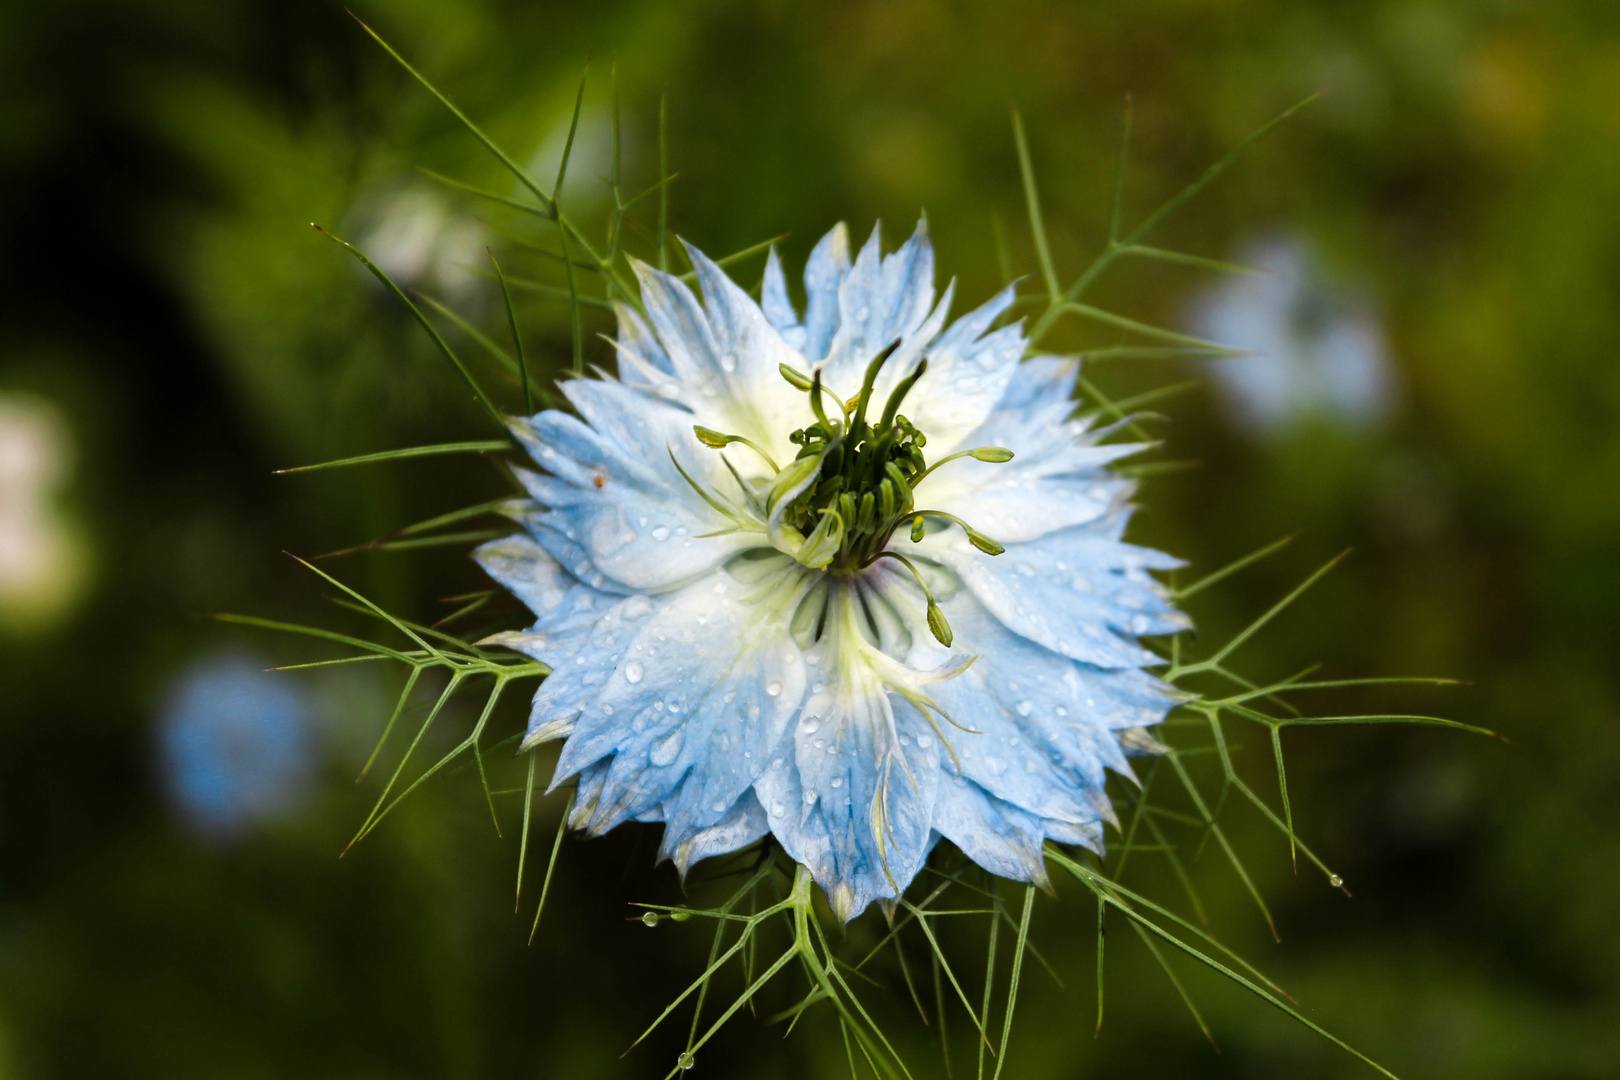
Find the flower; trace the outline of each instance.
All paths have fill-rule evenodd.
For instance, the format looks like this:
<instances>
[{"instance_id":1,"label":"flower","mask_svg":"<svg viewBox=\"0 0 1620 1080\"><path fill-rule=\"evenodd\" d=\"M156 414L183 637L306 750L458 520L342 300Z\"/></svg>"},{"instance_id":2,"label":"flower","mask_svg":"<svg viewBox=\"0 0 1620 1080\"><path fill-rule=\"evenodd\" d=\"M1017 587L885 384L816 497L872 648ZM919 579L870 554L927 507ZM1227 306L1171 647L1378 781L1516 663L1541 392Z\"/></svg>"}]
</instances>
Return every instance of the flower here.
<instances>
[{"instance_id":1,"label":"flower","mask_svg":"<svg viewBox=\"0 0 1620 1080\"><path fill-rule=\"evenodd\" d=\"M813 876L842 920L900 896L941 836L996 875L1044 883L1043 841L1099 847L1110 810L1104 769L1126 770L1125 751L1153 748L1144 728L1161 720L1178 695L1143 669L1162 661L1134 639L1186 628L1148 571L1179 565L1170 557L1122 542L1132 484L1106 467L1140 446L1100 443L1105 434L1071 418L1076 362L1052 356L1028 360L1021 326L992 327L1015 299L1012 287L947 327L954 282L936 304L927 222L897 252L883 257L877 229L852 263L844 225L824 236L807 261L803 318L794 309L774 250L758 304L698 250L688 247L704 301L677 278L636 263L646 314L619 306L619 376L572 380L562 388L580 416L550 410L511 426L543 472L518 471L532 499L513 512L526 531L477 549L481 565L536 613L533 629L497 637L554 669L536 693L525 746L565 738L552 787L577 776L572 824L595 836L629 819L665 823L661 853L681 869L770 835Z\"/></svg>"}]
</instances>

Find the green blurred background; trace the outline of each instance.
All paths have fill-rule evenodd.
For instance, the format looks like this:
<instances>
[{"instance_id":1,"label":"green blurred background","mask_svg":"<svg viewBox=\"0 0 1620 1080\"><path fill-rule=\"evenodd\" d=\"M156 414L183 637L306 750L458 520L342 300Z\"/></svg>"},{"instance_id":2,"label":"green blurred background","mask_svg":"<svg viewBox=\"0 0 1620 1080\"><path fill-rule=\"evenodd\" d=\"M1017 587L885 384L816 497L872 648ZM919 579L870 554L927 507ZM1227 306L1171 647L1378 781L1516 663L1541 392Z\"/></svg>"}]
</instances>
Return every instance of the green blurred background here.
<instances>
[{"instance_id":1,"label":"green blurred background","mask_svg":"<svg viewBox=\"0 0 1620 1080\"><path fill-rule=\"evenodd\" d=\"M1345 729L1287 738L1298 827L1352 887L1353 900L1289 865L1285 843L1252 814L1229 820L1282 933L1275 944L1231 872L1206 852L1193 866L1215 931L1296 994L1307 1013L1407 1078L1620 1076L1620 367L1620 9L1609 0L986 3L401 3L355 7L542 177L555 169L581 66L595 56L567 194L574 214L600 222L610 157L608 68L617 57L628 187L656 179L658 94L668 89L673 227L714 254L778 235L791 273L830 223L886 221L896 243L926 207L945 274L975 303L999 287L998 220L1018 272L1033 271L1007 105L1024 110L1060 269L1074 275L1101 243L1124 94L1136 102L1125 216L1135 221L1258 125L1310 92L1328 92L1153 237L1161 246L1295 267L1235 286L1193 269L1133 262L1096 293L1114 311L1180 328L1259 326L1296 367L1116 362L1092 373L1114 395L1199 378L1164 410L1162 459L1199 463L1146 481L1135 536L1210 569L1289 532L1292 546L1192 604L1205 641L1221 641L1336 551L1354 555L1241 655L1257 679L1323 660L1329 674L1455 675L1468 686L1321 696L1320 710L1437 713L1502 730L1513 745L1435 730ZM378 789L351 783L400 683L395 672L258 676L260 668L333 653L198 617L221 610L356 628L281 550L316 555L502 492L498 476L473 457L274 477L275 468L418 443L487 437L483 419L399 306L306 223L314 219L361 242L410 284L499 329L498 295L478 270L489 242L528 276L562 279L505 235L519 225L424 179L416 164L510 192L496 165L333 4L315 0L63 0L0 6L0 953L0 1077L660 1077L679 1049L676 1036L618 1057L708 951L700 929L632 923L629 901L678 897L672 870L652 868L653 826L565 846L547 916L532 947L510 905L519 800L503 798L498 837L471 773L443 777L344 859L335 858ZM1370 1071L1235 988L1180 966L1221 1047L1212 1051L1147 953L1122 934L1110 939L1108 1021L1093 1039L1092 905L1073 891L1036 905L1036 935L1066 982L1027 978L1007 1077L1368 1076ZM484 582L459 548L332 559L326 567L399 612L430 620ZM809 1024L791 1037L745 1014L699 1056L697 1076L838 1076L837 1029ZM567 303L523 293L530 355L555 370L570 353ZM892 1027L924 1076L943 1070L926 1029L899 1010ZM212 729L220 701L271 702L259 728ZM609 363L601 312L586 310L586 357ZM1068 327L1053 346L1112 344L1118 338ZM1142 883L1187 910L1169 878L1143 866ZM535 833L549 843L559 806L539 806ZM1253 782L1275 796L1258 742ZM1334 390L1341 359L1362 381Z\"/></svg>"}]
</instances>

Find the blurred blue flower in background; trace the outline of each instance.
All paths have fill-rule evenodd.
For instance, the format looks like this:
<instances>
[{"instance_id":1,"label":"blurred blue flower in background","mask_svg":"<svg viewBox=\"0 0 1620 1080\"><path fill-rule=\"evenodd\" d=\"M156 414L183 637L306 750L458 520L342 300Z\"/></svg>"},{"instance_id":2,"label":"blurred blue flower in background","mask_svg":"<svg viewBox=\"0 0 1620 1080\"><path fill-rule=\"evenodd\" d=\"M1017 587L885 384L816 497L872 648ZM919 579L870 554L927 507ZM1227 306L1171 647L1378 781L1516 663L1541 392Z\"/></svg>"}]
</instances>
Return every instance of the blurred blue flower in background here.
<instances>
[{"instance_id":1,"label":"blurred blue flower in background","mask_svg":"<svg viewBox=\"0 0 1620 1080\"><path fill-rule=\"evenodd\" d=\"M1265 273L1229 279L1205 292L1194 304L1193 321L1195 334L1250 353L1213 362L1215 379L1242 429L1264 435L1279 435L1308 419L1326 419L1347 428L1371 428L1389 415L1397 395L1382 322L1368 299L1327 276L1311 244L1297 236L1270 237L1248 245L1242 263L1263 269Z\"/></svg>"},{"instance_id":2,"label":"blurred blue flower in background","mask_svg":"<svg viewBox=\"0 0 1620 1080\"><path fill-rule=\"evenodd\" d=\"M258 824L286 817L304 801L319 762L309 726L310 704L295 682L267 671L257 659L238 653L215 653L194 661L175 681L162 708L157 729L158 749L165 785L173 805L196 833L215 838L231 838Z\"/></svg>"}]
</instances>

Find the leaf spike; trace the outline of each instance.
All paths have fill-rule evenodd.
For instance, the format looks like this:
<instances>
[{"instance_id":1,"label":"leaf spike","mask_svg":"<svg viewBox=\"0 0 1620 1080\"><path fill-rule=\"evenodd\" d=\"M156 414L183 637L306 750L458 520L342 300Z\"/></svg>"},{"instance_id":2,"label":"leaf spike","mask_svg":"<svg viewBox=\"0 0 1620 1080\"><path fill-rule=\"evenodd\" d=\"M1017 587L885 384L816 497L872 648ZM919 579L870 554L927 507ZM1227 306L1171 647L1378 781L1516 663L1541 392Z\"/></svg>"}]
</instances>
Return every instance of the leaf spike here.
<instances>
[{"instance_id":1,"label":"leaf spike","mask_svg":"<svg viewBox=\"0 0 1620 1080\"><path fill-rule=\"evenodd\" d=\"M1124 180L1127 164L1134 110L1133 96L1128 91L1124 97L1120 144L1117 160L1109 214L1109 245L1117 243L1121 224Z\"/></svg>"},{"instance_id":2,"label":"leaf spike","mask_svg":"<svg viewBox=\"0 0 1620 1080\"><path fill-rule=\"evenodd\" d=\"M506 280L492 249L485 247L499 282L510 329L513 340L519 379L523 389L525 416L531 416L535 413L531 382L527 367L524 347L510 293Z\"/></svg>"},{"instance_id":3,"label":"leaf spike","mask_svg":"<svg viewBox=\"0 0 1620 1080\"><path fill-rule=\"evenodd\" d=\"M668 235L669 201L668 187L664 180L670 176L669 168L668 115L667 108L668 96L667 88L660 93L658 142L659 148L659 173L660 179L658 224L657 229L659 269L668 273Z\"/></svg>"},{"instance_id":4,"label":"leaf spike","mask_svg":"<svg viewBox=\"0 0 1620 1080\"><path fill-rule=\"evenodd\" d=\"M523 168L498 147L489 136L414 67L384 39L352 11L348 10L350 17L411 76L437 99L527 188L550 210L550 200Z\"/></svg>"},{"instance_id":5,"label":"leaf spike","mask_svg":"<svg viewBox=\"0 0 1620 1080\"><path fill-rule=\"evenodd\" d=\"M1027 212L1038 259L1050 300L1056 304L1062 291L1050 251L1023 122L1015 104L1011 110L1014 138L1024 190Z\"/></svg>"},{"instance_id":6,"label":"leaf spike","mask_svg":"<svg viewBox=\"0 0 1620 1080\"><path fill-rule=\"evenodd\" d=\"M584 375L584 362L580 304L577 285L568 245L568 228L559 228L559 237L563 250L565 274L570 300L573 358L573 371L576 377ZM583 97L589 72L589 60L582 74L551 200L554 208L561 214L561 197L582 108Z\"/></svg>"},{"instance_id":7,"label":"leaf spike","mask_svg":"<svg viewBox=\"0 0 1620 1080\"><path fill-rule=\"evenodd\" d=\"M392 278L356 247L311 221L311 227L348 250L365 268L400 299L427 333L439 350L453 365L497 426L510 438L503 416L476 381L459 356L455 353L433 325Z\"/></svg>"}]
</instances>

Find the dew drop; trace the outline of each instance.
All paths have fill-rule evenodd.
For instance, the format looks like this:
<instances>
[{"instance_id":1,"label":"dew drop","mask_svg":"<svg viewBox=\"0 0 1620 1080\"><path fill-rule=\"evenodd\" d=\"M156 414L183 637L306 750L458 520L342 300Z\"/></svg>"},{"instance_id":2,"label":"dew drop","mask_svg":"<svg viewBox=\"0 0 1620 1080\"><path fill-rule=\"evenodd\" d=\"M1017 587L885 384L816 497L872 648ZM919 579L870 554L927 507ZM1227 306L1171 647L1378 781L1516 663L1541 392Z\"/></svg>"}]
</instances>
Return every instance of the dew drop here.
<instances>
[{"instance_id":1,"label":"dew drop","mask_svg":"<svg viewBox=\"0 0 1620 1080\"><path fill-rule=\"evenodd\" d=\"M779 697L783 691L783 685L780 681L772 680L766 684L766 693L771 697Z\"/></svg>"},{"instance_id":2,"label":"dew drop","mask_svg":"<svg viewBox=\"0 0 1620 1080\"><path fill-rule=\"evenodd\" d=\"M841 787L843 783L843 779L840 777L835 777L830 782L831 787L836 788L834 789Z\"/></svg>"},{"instance_id":3,"label":"dew drop","mask_svg":"<svg viewBox=\"0 0 1620 1080\"><path fill-rule=\"evenodd\" d=\"M930 735L919 733L917 736L917 743L920 748L926 749L932 746L933 740Z\"/></svg>"},{"instance_id":4,"label":"dew drop","mask_svg":"<svg viewBox=\"0 0 1620 1080\"><path fill-rule=\"evenodd\" d=\"M807 717L801 727L801 732L805 734L813 734L819 730L819 723L815 717Z\"/></svg>"},{"instance_id":5,"label":"dew drop","mask_svg":"<svg viewBox=\"0 0 1620 1080\"><path fill-rule=\"evenodd\" d=\"M735 355L731 353L726 353L721 358L720 362L723 369L728 373L736 371L737 366L737 359Z\"/></svg>"},{"instance_id":6,"label":"dew drop","mask_svg":"<svg viewBox=\"0 0 1620 1080\"><path fill-rule=\"evenodd\" d=\"M1033 702L1027 699L1018 702L1016 706L1016 712L1021 716L1026 717L1030 715L1033 710Z\"/></svg>"},{"instance_id":7,"label":"dew drop","mask_svg":"<svg viewBox=\"0 0 1620 1080\"><path fill-rule=\"evenodd\" d=\"M625 665L623 673L626 682L633 684L640 682L644 674L643 666L640 662L632 660Z\"/></svg>"},{"instance_id":8,"label":"dew drop","mask_svg":"<svg viewBox=\"0 0 1620 1080\"><path fill-rule=\"evenodd\" d=\"M670 765L675 759L680 748L681 738L681 732L678 728L656 744L649 755L650 762L655 766L664 767Z\"/></svg>"},{"instance_id":9,"label":"dew drop","mask_svg":"<svg viewBox=\"0 0 1620 1080\"><path fill-rule=\"evenodd\" d=\"M1343 879L1337 874L1331 874L1329 880L1331 885L1335 887L1343 887Z\"/></svg>"},{"instance_id":10,"label":"dew drop","mask_svg":"<svg viewBox=\"0 0 1620 1080\"><path fill-rule=\"evenodd\" d=\"M695 1065L695 1056L690 1052L683 1052L678 1059L678 1067L683 1071L691 1070Z\"/></svg>"},{"instance_id":11,"label":"dew drop","mask_svg":"<svg viewBox=\"0 0 1620 1080\"><path fill-rule=\"evenodd\" d=\"M713 811L717 813L722 813L727 809L728 805L725 801L721 800L722 801L716 801L712 806Z\"/></svg>"},{"instance_id":12,"label":"dew drop","mask_svg":"<svg viewBox=\"0 0 1620 1080\"><path fill-rule=\"evenodd\" d=\"M1055 710L1057 716L1061 718L1068 715L1067 707L1059 705Z\"/></svg>"},{"instance_id":13,"label":"dew drop","mask_svg":"<svg viewBox=\"0 0 1620 1080\"><path fill-rule=\"evenodd\" d=\"M651 534L654 539L658 541L662 541L667 540L671 533L670 529L664 525L659 525L652 530Z\"/></svg>"},{"instance_id":14,"label":"dew drop","mask_svg":"<svg viewBox=\"0 0 1620 1080\"><path fill-rule=\"evenodd\" d=\"M785 812L786 808L784 804L779 801L771 803L771 815L777 817L782 816Z\"/></svg>"},{"instance_id":15,"label":"dew drop","mask_svg":"<svg viewBox=\"0 0 1620 1080\"><path fill-rule=\"evenodd\" d=\"M654 912L648 911L642 916L641 920L644 925L648 927L656 927L660 921L660 916Z\"/></svg>"}]
</instances>

